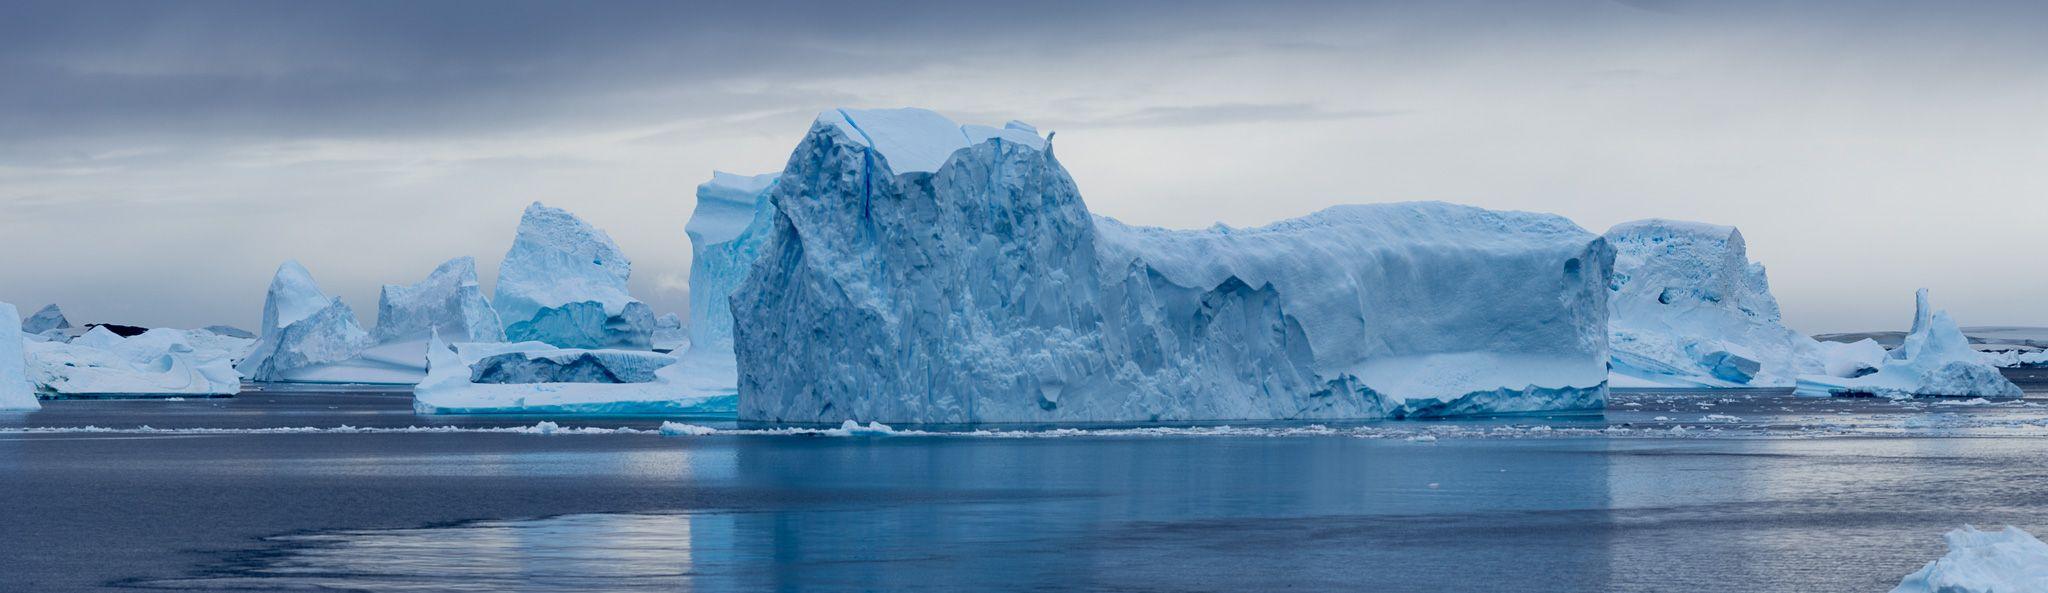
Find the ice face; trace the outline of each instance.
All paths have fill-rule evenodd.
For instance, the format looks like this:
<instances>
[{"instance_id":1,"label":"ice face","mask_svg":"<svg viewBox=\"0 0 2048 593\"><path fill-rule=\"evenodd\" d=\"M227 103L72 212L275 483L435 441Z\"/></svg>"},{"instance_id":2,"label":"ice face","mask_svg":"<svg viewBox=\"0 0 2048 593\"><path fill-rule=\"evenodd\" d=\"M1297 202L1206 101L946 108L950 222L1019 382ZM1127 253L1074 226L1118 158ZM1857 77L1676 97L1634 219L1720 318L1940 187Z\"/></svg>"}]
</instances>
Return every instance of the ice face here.
<instances>
[{"instance_id":1,"label":"ice face","mask_svg":"<svg viewBox=\"0 0 2048 593\"><path fill-rule=\"evenodd\" d=\"M20 330L27 333L40 334L52 330L67 329L73 327L57 305L53 303L45 306L27 319L22 321Z\"/></svg>"},{"instance_id":2,"label":"ice face","mask_svg":"<svg viewBox=\"0 0 2048 593\"><path fill-rule=\"evenodd\" d=\"M736 398L728 391L708 390L695 383L672 355L641 351L563 349L539 342L446 344L436 337L428 345L429 372L415 389L415 411L425 414L547 413L552 414L658 414L663 415L730 414Z\"/></svg>"},{"instance_id":3,"label":"ice face","mask_svg":"<svg viewBox=\"0 0 2048 593\"><path fill-rule=\"evenodd\" d=\"M35 410L40 408L26 374L25 345L29 343L24 337L18 310L14 305L0 301L0 410Z\"/></svg>"},{"instance_id":4,"label":"ice face","mask_svg":"<svg viewBox=\"0 0 2048 593\"><path fill-rule=\"evenodd\" d=\"M1877 372L1854 378L1808 375L1799 378L1795 394L1815 396L1838 395L1873 395L1897 398L1920 396L1993 397L2021 397L2022 391L1976 352L1946 311L1933 309L1927 289L1920 289L1916 295L1916 312L1912 330L1900 346L1885 355Z\"/></svg>"},{"instance_id":5,"label":"ice face","mask_svg":"<svg viewBox=\"0 0 2048 593\"><path fill-rule=\"evenodd\" d=\"M151 329L139 335L124 338L99 326L69 342L51 341L28 345L28 377L39 391L56 397L110 395L139 396L233 395L239 391L241 377L232 366L251 341L215 336L209 333L163 328Z\"/></svg>"},{"instance_id":6,"label":"ice face","mask_svg":"<svg viewBox=\"0 0 2048 593\"><path fill-rule=\"evenodd\" d=\"M535 203L525 210L514 243L501 266L493 304L505 328L505 338L512 341L540 341L571 348L609 348L650 349L654 318L651 310L626 292L632 265L609 236L566 211Z\"/></svg>"},{"instance_id":7,"label":"ice face","mask_svg":"<svg viewBox=\"0 0 2048 593\"><path fill-rule=\"evenodd\" d=\"M794 422L1027 422L1367 418L1598 408L1605 402L1608 276L1613 256L1605 241L1560 217L1428 202L1341 207L1257 229L1182 231L1132 227L1092 216L1047 144L1023 126L954 141L925 112L888 112L897 118L845 111L823 114L793 155L770 194L777 214L758 261L732 298L743 419Z\"/></svg>"},{"instance_id":8,"label":"ice face","mask_svg":"<svg viewBox=\"0 0 2048 593\"><path fill-rule=\"evenodd\" d=\"M489 342L503 340L503 332L497 315L483 295L473 257L459 257L441 264L422 282L412 285L384 285L380 298L378 324L375 335L379 342L424 341L436 331L450 339L468 342Z\"/></svg>"},{"instance_id":9,"label":"ice face","mask_svg":"<svg viewBox=\"0 0 2048 593\"><path fill-rule=\"evenodd\" d=\"M697 187L697 205L685 229L692 246L692 263L690 273L690 356L731 356L733 323L728 298L748 273L773 223L774 208L768 194L779 174L743 176L717 172L711 180Z\"/></svg>"},{"instance_id":10,"label":"ice face","mask_svg":"<svg viewBox=\"0 0 2048 593\"><path fill-rule=\"evenodd\" d=\"M1617 252L1610 296L1610 343L1614 373L1657 384L1712 387L1793 385L1798 375L1825 372L1819 348L1813 339L1783 326L1762 265L1748 261L1743 236L1733 227L1654 219L1618 224L1604 235Z\"/></svg>"},{"instance_id":11,"label":"ice face","mask_svg":"<svg viewBox=\"0 0 2048 593\"><path fill-rule=\"evenodd\" d=\"M1948 532L1944 537L1949 547L1947 554L1904 578L1891 593L1993 593L2031 591L2048 591L2048 546L2020 528L2008 526L2002 531L1980 531L1972 525Z\"/></svg>"},{"instance_id":12,"label":"ice face","mask_svg":"<svg viewBox=\"0 0 2048 593\"><path fill-rule=\"evenodd\" d=\"M264 311L262 333L251 353L236 366L243 376L253 381L291 381L293 371L330 363L339 363L356 357L374 343L368 333L361 329L351 309L338 298L330 298L321 292L308 271L296 261L288 261L280 266L267 293Z\"/></svg>"}]
</instances>

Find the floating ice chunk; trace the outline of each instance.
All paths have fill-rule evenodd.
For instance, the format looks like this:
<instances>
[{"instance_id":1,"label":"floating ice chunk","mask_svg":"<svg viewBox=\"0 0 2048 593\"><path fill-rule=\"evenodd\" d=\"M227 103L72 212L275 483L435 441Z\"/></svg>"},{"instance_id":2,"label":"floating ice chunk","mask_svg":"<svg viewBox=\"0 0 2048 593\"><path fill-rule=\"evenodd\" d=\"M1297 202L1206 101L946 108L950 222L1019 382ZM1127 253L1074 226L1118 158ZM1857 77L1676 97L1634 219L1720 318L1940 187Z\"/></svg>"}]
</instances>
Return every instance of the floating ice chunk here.
<instances>
[{"instance_id":1,"label":"floating ice chunk","mask_svg":"<svg viewBox=\"0 0 2048 593\"><path fill-rule=\"evenodd\" d=\"M681 423L670 421L664 421L658 428L659 434L666 436L700 436L718 433L716 429L699 425Z\"/></svg>"},{"instance_id":2,"label":"floating ice chunk","mask_svg":"<svg viewBox=\"0 0 2048 593\"><path fill-rule=\"evenodd\" d=\"M1916 314L1912 329L1900 347L1889 352L1876 373L1854 378L1808 375L1800 377L1795 393L1802 395L1874 395L1896 398L1919 396L1993 397L2021 397L2021 389L2003 376L1998 369L1984 362L1946 311L1932 309L1926 288L1916 293Z\"/></svg>"},{"instance_id":3,"label":"floating ice chunk","mask_svg":"<svg viewBox=\"0 0 2048 593\"><path fill-rule=\"evenodd\" d=\"M1947 533L1944 537L1949 547L1947 554L1904 578L1891 593L2008 593L2048 591L2048 546L2027 532L2009 525L2001 531L1981 531L1970 525Z\"/></svg>"},{"instance_id":4,"label":"floating ice chunk","mask_svg":"<svg viewBox=\"0 0 2048 593\"><path fill-rule=\"evenodd\" d=\"M981 142L951 141L944 131L959 127L922 109L881 113L844 111L822 114L770 191L777 214L760 256L731 299L744 419L814 423L850 420L921 423L1373 418L1601 408L1606 398L1607 286L1613 255L1604 240L1557 216L1427 202L1339 207L1261 228L1182 231L1133 227L1090 215L1071 179L1042 140L1010 141L1016 127Z\"/></svg>"},{"instance_id":5,"label":"floating ice chunk","mask_svg":"<svg viewBox=\"0 0 2048 593\"><path fill-rule=\"evenodd\" d=\"M505 339L512 341L540 341L567 348L603 348L650 349L654 320L652 310L626 292L632 265L609 236L566 211L535 202L525 210L513 245L500 268L494 304L505 329Z\"/></svg>"},{"instance_id":6,"label":"floating ice chunk","mask_svg":"<svg viewBox=\"0 0 2048 593\"><path fill-rule=\"evenodd\" d=\"M428 376L415 387L415 410L423 414L486 414L515 413L588 414L720 414L732 412L735 400L730 392L707 391L689 383L673 356L645 351L561 349L539 342L446 344L435 337L427 348L429 367Z\"/></svg>"},{"instance_id":7,"label":"floating ice chunk","mask_svg":"<svg viewBox=\"0 0 2048 593\"><path fill-rule=\"evenodd\" d=\"M379 342L424 341L436 331L452 340L467 342L501 341L503 334L497 314L483 295L473 257L458 257L441 264L425 280L413 285L384 285L380 297L378 324L375 335Z\"/></svg>"},{"instance_id":8,"label":"floating ice chunk","mask_svg":"<svg viewBox=\"0 0 2048 593\"><path fill-rule=\"evenodd\" d=\"M196 395L233 395L239 391L241 377L231 365L246 342L226 343L209 333L160 328L124 338L100 326L69 342L52 341L28 344L28 375L38 391L51 397ZM209 340L201 343L205 350L194 346L193 335L202 334Z\"/></svg>"},{"instance_id":9,"label":"floating ice chunk","mask_svg":"<svg viewBox=\"0 0 2048 593\"><path fill-rule=\"evenodd\" d=\"M1848 343L1825 341L1819 342L1826 375L1848 378L1860 377L1877 372L1887 354L1885 348L1872 339L1865 338L1856 342Z\"/></svg>"},{"instance_id":10,"label":"floating ice chunk","mask_svg":"<svg viewBox=\"0 0 2048 593\"><path fill-rule=\"evenodd\" d=\"M291 373L296 370L325 364L342 362L356 357L372 344L370 336L358 325L353 311L338 298L330 298L321 292L308 271L296 261L287 261L279 267L267 294L263 317L262 334L251 353L235 367L248 379L259 382L293 380Z\"/></svg>"},{"instance_id":11,"label":"floating ice chunk","mask_svg":"<svg viewBox=\"0 0 2048 593\"><path fill-rule=\"evenodd\" d=\"M1610 346L1615 374L1661 384L1711 387L1792 385L1798 375L1824 372L1818 344L1811 338L1784 327L1763 266L1749 261L1742 233L1732 227L1681 221L1652 219L1618 224L1604 235L1617 252L1610 299Z\"/></svg>"},{"instance_id":12,"label":"floating ice chunk","mask_svg":"<svg viewBox=\"0 0 2048 593\"><path fill-rule=\"evenodd\" d=\"M53 303L45 306L27 319L21 322L20 332L39 334L53 330L58 330L72 328L71 324L56 304Z\"/></svg>"},{"instance_id":13,"label":"floating ice chunk","mask_svg":"<svg viewBox=\"0 0 2048 593\"><path fill-rule=\"evenodd\" d=\"M21 321L17 308L11 304L0 301L0 410L36 410L40 407L26 374L26 357L24 349L29 343L23 336Z\"/></svg>"}]
</instances>

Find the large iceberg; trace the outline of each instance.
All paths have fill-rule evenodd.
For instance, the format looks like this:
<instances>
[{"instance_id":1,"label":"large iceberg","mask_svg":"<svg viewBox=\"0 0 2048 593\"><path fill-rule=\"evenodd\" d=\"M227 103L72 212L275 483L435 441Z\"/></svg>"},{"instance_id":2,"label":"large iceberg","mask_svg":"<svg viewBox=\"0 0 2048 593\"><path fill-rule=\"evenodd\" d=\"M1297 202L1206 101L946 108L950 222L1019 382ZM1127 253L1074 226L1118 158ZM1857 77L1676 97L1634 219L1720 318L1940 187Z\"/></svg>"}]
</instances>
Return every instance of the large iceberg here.
<instances>
[{"instance_id":1,"label":"large iceberg","mask_svg":"<svg viewBox=\"0 0 2048 593\"><path fill-rule=\"evenodd\" d=\"M2011 593L2048 591L2048 546L2024 530L2011 526L1999 531L1980 531L1971 525L1948 532L1944 537L1950 549L1945 555L1904 578L1891 593Z\"/></svg>"},{"instance_id":2,"label":"large iceberg","mask_svg":"<svg viewBox=\"0 0 2048 593\"><path fill-rule=\"evenodd\" d=\"M1919 396L1995 397L2021 397L2022 391L1971 348L1967 338L1946 311L1933 309L1926 288L1916 293L1916 315L1911 329L1900 347L1889 352L1877 372L1855 378L1844 378L1822 375L1806 375L1799 378L1795 393L1801 395L1872 395L1896 398Z\"/></svg>"},{"instance_id":3,"label":"large iceberg","mask_svg":"<svg viewBox=\"0 0 2048 593\"><path fill-rule=\"evenodd\" d=\"M357 382L361 379L381 379L384 370L377 368L334 368L339 363L349 363L374 344L370 335L361 329L352 310L338 298L331 298L323 294L307 269L295 261L287 261L279 267L267 292L260 336L252 352L236 366L244 377L256 382Z\"/></svg>"},{"instance_id":4,"label":"large iceberg","mask_svg":"<svg viewBox=\"0 0 2048 593\"><path fill-rule=\"evenodd\" d=\"M685 229L692 245L692 262L689 279L690 305L689 346L680 363L695 382L716 386L725 393L737 393L738 375L733 348L733 319L728 298L747 276L773 226L774 208L768 196L779 174L744 176L715 171L711 180L698 186L696 207Z\"/></svg>"},{"instance_id":5,"label":"large iceberg","mask_svg":"<svg viewBox=\"0 0 2048 593\"><path fill-rule=\"evenodd\" d=\"M73 326L64 315L59 307L53 303L46 306L25 320L20 321L21 325L20 331L33 334L40 334L53 330L69 329Z\"/></svg>"},{"instance_id":6,"label":"large iceberg","mask_svg":"<svg viewBox=\"0 0 2048 593\"><path fill-rule=\"evenodd\" d=\"M650 308L627 293L631 264L608 235L566 211L535 202L524 211L514 243L502 264L493 301L509 341L539 341L565 348L600 348L651 349L655 318Z\"/></svg>"},{"instance_id":7,"label":"large iceberg","mask_svg":"<svg viewBox=\"0 0 2048 593\"><path fill-rule=\"evenodd\" d=\"M415 411L424 414L659 414L664 415L731 414L736 400L732 394L702 387L685 374L674 356L649 351L566 349L540 342L482 343L447 344L435 337L428 346L429 374L415 389Z\"/></svg>"},{"instance_id":8,"label":"large iceberg","mask_svg":"<svg viewBox=\"0 0 2048 593\"><path fill-rule=\"evenodd\" d=\"M1652 219L1618 224L1604 235L1616 253L1610 296L1610 347L1617 384L1717 387L1793 385L1799 375L1824 372L1820 348L1813 339L1783 326L1763 265L1749 261L1742 233L1732 227L1671 220Z\"/></svg>"},{"instance_id":9,"label":"large iceberg","mask_svg":"<svg viewBox=\"0 0 2048 593\"><path fill-rule=\"evenodd\" d=\"M818 118L773 187L774 224L749 275L731 296L743 419L788 422L1088 422L1375 418L1600 409L1607 395L1607 285L1614 255L1605 240L1556 215L1487 210L1439 202L1341 206L1260 228L1181 231L1135 227L1091 215L1048 142L1028 125L960 126L929 110L829 111Z\"/></svg>"},{"instance_id":10,"label":"large iceberg","mask_svg":"<svg viewBox=\"0 0 2048 593\"><path fill-rule=\"evenodd\" d=\"M103 327L96 327L68 342L56 340L27 343L28 377L39 392L49 397L153 396L225 396L237 394L242 379L233 366L234 357L245 350L246 340L235 343L226 342L209 333L164 328L152 329L135 336L123 337Z\"/></svg>"},{"instance_id":11,"label":"large iceberg","mask_svg":"<svg viewBox=\"0 0 2048 593\"><path fill-rule=\"evenodd\" d=\"M424 360L425 342L436 332L448 339L467 342L495 342L504 339L498 316L483 294L473 257L453 258L435 268L425 280L413 285L383 285L380 297L378 323L374 337L381 343L418 341Z\"/></svg>"},{"instance_id":12,"label":"large iceberg","mask_svg":"<svg viewBox=\"0 0 2048 593\"><path fill-rule=\"evenodd\" d=\"M18 310L13 304L0 302L0 411L35 410L41 408L26 376L26 361L24 348L29 342L24 337Z\"/></svg>"}]
</instances>

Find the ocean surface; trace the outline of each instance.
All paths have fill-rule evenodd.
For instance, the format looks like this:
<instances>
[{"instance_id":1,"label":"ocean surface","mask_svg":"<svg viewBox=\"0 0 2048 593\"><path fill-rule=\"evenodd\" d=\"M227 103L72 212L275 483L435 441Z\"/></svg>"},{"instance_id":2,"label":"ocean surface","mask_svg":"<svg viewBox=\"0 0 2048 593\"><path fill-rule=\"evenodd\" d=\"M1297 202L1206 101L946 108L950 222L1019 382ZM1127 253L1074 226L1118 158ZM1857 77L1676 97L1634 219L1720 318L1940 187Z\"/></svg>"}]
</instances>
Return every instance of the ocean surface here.
<instances>
[{"instance_id":1,"label":"ocean surface","mask_svg":"<svg viewBox=\"0 0 2048 593\"><path fill-rule=\"evenodd\" d=\"M52 401L40 412L0 416L0 591L1221 591L1690 591L1883 592L1944 550L1940 534L1963 524L2018 526L2048 536L2048 382L2019 373L2029 400L1794 399L1786 390L1616 392L1606 414L1294 426L891 428L764 430L712 418L415 417L407 392L344 387L254 390L230 399Z\"/></svg>"}]
</instances>

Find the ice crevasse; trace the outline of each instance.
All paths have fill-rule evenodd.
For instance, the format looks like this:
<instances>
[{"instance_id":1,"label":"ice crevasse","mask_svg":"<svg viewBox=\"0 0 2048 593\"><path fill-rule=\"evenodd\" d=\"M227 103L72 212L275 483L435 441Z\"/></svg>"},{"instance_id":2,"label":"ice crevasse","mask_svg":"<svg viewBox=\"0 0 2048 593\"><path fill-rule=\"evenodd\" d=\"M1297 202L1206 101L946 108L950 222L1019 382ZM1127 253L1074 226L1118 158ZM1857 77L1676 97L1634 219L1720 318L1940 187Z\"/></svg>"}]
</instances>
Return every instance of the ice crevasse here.
<instances>
[{"instance_id":1,"label":"ice crevasse","mask_svg":"<svg viewBox=\"0 0 2048 593\"><path fill-rule=\"evenodd\" d=\"M1606 241L1559 216L1426 202L1343 206L1258 228L1185 231L1135 227L1090 214L1047 139L1028 125L961 126L929 110L833 110L819 116L769 191L775 213L756 262L730 297L742 419L789 422L1074 422L1367 418L1599 409L1606 399L1608 282L1614 255Z\"/></svg>"}]
</instances>

